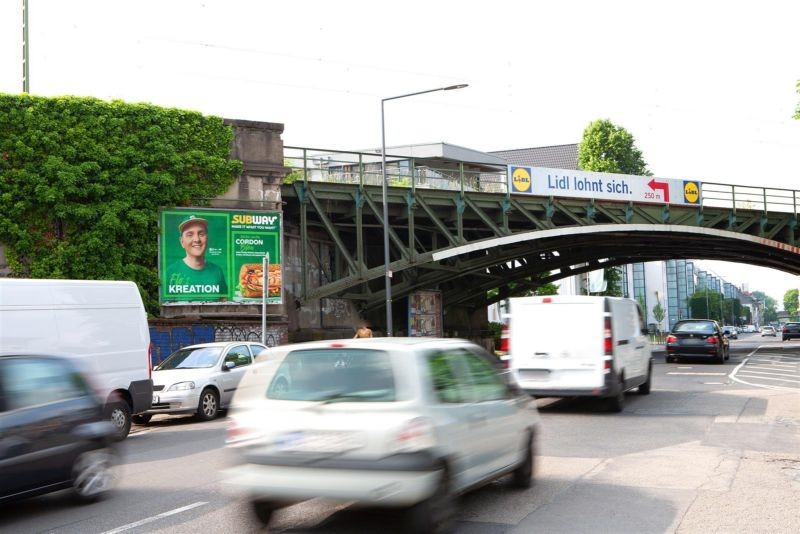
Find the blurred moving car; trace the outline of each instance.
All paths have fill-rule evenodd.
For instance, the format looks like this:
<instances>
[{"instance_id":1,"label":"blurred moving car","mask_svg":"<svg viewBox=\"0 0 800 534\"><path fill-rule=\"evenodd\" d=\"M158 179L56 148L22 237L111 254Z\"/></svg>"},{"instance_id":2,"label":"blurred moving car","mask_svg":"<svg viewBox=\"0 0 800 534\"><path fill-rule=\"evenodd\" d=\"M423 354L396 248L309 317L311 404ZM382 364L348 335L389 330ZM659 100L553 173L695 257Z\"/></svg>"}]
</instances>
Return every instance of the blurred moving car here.
<instances>
[{"instance_id":1,"label":"blurred moving car","mask_svg":"<svg viewBox=\"0 0 800 534\"><path fill-rule=\"evenodd\" d=\"M738 339L738 332L739 334L737 327L732 326L728 325L729 326L723 326L722 328L723 334L731 339Z\"/></svg>"},{"instance_id":2,"label":"blurred moving car","mask_svg":"<svg viewBox=\"0 0 800 534\"><path fill-rule=\"evenodd\" d=\"M49 356L2 354L0 358L0 502L70 488L80 501L91 502L100 498L110 490L114 483L113 467L115 456L111 443L116 430L104 415L102 406L85 379L69 359Z\"/></svg>"},{"instance_id":3,"label":"blurred moving car","mask_svg":"<svg viewBox=\"0 0 800 534\"><path fill-rule=\"evenodd\" d=\"M261 343L234 341L236 342L216 342L193 345L179 349L164 360L153 370L153 396L151 409L133 420L138 424L147 424L154 414L195 414L199 420L211 420L217 417L219 411L227 408L240 381L256 355L267 348Z\"/></svg>"},{"instance_id":4,"label":"blurred moving car","mask_svg":"<svg viewBox=\"0 0 800 534\"><path fill-rule=\"evenodd\" d=\"M610 411L618 412L622 410L626 391L636 387L641 394L649 394L651 388L652 366L651 349L642 315L637 302L631 299L596 296L536 296L510 299L510 367L521 388L530 395L547 397L588 396L603 398Z\"/></svg>"},{"instance_id":5,"label":"blurred moving car","mask_svg":"<svg viewBox=\"0 0 800 534\"><path fill-rule=\"evenodd\" d=\"M791 322L793 323L786 323L781 331L781 336L785 342L787 339L800 338L800 323Z\"/></svg>"},{"instance_id":6,"label":"blurred moving car","mask_svg":"<svg viewBox=\"0 0 800 534\"><path fill-rule=\"evenodd\" d=\"M763 326L761 330L761 337L769 336L774 337L776 337L776 331L774 327L770 326Z\"/></svg>"},{"instance_id":7,"label":"blurred moving car","mask_svg":"<svg viewBox=\"0 0 800 534\"><path fill-rule=\"evenodd\" d=\"M710 357L717 363L722 363L729 358L729 342L716 321L707 319L691 319L676 322L666 340L666 348L667 352L666 359L668 363L674 362L681 357Z\"/></svg>"},{"instance_id":8,"label":"blurred moving car","mask_svg":"<svg viewBox=\"0 0 800 534\"><path fill-rule=\"evenodd\" d=\"M142 413L151 406L152 390L149 328L145 309L137 286L134 282L0 278L0 350L65 354L77 364L80 370L91 376L104 406L105 413L116 429L116 439L123 439L129 434L132 414Z\"/></svg>"},{"instance_id":9,"label":"blurred moving car","mask_svg":"<svg viewBox=\"0 0 800 534\"><path fill-rule=\"evenodd\" d=\"M250 493L255 514L265 524L269 523L274 510L292 503L317 497L376 506L407 508L408 532L436 532L451 520L458 494L511 473L513 486L524 488L532 484L534 443L540 418L530 397L521 392L495 357L466 340L418 338L375 338L307 343L273 348L263 352L243 380L235 398L228 444L241 464L226 471L226 482Z\"/></svg>"}]
</instances>

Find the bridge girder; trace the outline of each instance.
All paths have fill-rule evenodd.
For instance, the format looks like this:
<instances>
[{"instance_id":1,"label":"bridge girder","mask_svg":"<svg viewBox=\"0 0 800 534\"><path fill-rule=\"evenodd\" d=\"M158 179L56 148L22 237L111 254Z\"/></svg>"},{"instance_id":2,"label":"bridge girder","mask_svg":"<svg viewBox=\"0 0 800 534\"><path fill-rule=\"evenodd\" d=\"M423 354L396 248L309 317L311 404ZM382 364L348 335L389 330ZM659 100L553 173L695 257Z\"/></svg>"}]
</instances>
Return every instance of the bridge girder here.
<instances>
[{"instance_id":1,"label":"bridge girder","mask_svg":"<svg viewBox=\"0 0 800 534\"><path fill-rule=\"evenodd\" d=\"M469 192L445 191L389 187L388 193L391 248L391 269L396 276L392 291L393 297L399 299L419 288L442 287L446 302L485 302L487 289L508 287L536 274L549 273L541 282L553 281L603 267L643 261L686 258L723 260L765 266L800 275L800 249L794 246L798 235L796 214L720 208L626 203ZM315 288L303 288L301 302L327 297L356 298L366 309L381 307L386 297L381 285L384 278L381 195L381 188L320 182L298 182L282 188L285 222L300 220L301 247L306 248L309 228L316 228L334 241L342 259L331 282ZM367 291L353 292L359 285Z\"/></svg>"}]
</instances>

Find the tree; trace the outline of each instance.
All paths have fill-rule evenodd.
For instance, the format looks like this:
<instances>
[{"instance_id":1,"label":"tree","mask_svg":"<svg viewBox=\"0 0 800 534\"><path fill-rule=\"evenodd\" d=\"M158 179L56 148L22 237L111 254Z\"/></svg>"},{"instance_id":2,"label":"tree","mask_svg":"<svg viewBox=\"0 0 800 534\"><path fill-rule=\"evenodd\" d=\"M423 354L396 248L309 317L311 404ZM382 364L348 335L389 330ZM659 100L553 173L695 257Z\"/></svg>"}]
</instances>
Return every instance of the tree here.
<instances>
[{"instance_id":1,"label":"tree","mask_svg":"<svg viewBox=\"0 0 800 534\"><path fill-rule=\"evenodd\" d=\"M689 298L689 305L691 312L691 316L695 318L705 318L715 320L723 325L723 298L721 294L710 289L701 289L692 294Z\"/></svg>"},{"instance_id":2,"label":"tree","mask_svg":"<svg viewBox=\"0 0 800 534\"><path fill-rule=\"evenodd\" d=\"M765 325L766 324L777 321L777 301L773 298L760 291L753 291L752 296L759 301L763 303L764 307L763 320Z\"/></svg>"},{"instance_id":3,"label":"tree","mask_svg":"<svg viewBox=\"0 0 800 534\"><path fill-rule=\"evenodd\" d=\"M596 120L588 125L584 131L583 136L578 148L578 165L581 169L589 171L627 174L647 176L651 175L639 149L635 145L635 141L632 135L625 129L612 123L608 120Z\"/></svg>"},{"instance_id":4,"label":"tree","mask_svg":"<svg viewBox=\"0 0 800 534\"><path fill-rule=\"evenodd\" d=\"M0 94L0 205L0 241L6 245L8 263L14 277L133 280L137 283L149 314L159 312L157 262L157 245L159 209L170 206L201 205L226 191L241 172L241 163L230 159L233 131L219 117L206 117L196 112L80 97L46 97Z\"/></svg>"},{"instance_id":5,"label":"tree","mask_svg":"<svg viewBox=\"0 0 800 534\"><path fill-rule=\"evenodd\" d=\"M658 326L657 327L660 331L665 315L665 311L659 298L654 308L653 306L652 312Z\"/></svg>"},{"instance_id":6,"label":"tree","mask_svg":"<svg viewBox=\"0 0 800 534\"><path fill-rule=\"evenodd\" d=\"M784 310L788 313L790 317L795 317L797 314L799 302L798 301L799 292L798 289L791 289L785 292L783 299Z\"/></svg>"},{"instance_id":7,"label":"tree","mask_svg":"<svg viewBox=\"0 0 800 534\"><path fill-rule=\"evenodd\" d=\"M622 286L621 285L622 275L620 267L612 267L604 269L605 280L607 285L606 290L599 294L605 296L612 296L619 297L623 296Z\"/></svg>"}]
</instances>

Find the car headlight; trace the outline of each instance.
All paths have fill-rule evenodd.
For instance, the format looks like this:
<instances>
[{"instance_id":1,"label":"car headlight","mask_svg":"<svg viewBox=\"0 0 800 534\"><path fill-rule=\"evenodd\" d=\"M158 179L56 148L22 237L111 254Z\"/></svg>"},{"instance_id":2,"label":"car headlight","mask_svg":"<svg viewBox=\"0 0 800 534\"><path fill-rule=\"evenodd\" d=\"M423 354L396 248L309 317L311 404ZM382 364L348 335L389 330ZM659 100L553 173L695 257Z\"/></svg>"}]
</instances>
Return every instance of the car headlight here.
<instances>
[{"instance_id":1,"label":"car headlight","mask_svg":"<svg viewBox=\"0 0 800 534\"><path fill-rule=\"evenodd\" d=\"M169 387L167 391L173 391L190 390L195 388L195 383L192 381L188 381L184 382L180 382L173 385Z\"/></svg>"}]
</instances>

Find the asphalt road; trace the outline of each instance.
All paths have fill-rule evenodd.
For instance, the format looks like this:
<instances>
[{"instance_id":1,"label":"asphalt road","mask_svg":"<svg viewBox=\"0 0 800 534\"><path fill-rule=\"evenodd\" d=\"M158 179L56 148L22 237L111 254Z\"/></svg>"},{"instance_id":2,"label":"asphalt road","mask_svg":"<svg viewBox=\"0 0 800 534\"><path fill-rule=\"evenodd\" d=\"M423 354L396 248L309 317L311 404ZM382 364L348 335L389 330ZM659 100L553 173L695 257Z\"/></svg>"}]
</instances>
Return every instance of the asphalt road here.
<instances>
[{"instance_id":1,"label":"asphalt road","mask_svg":"<svg viewBox=\"0 0 800 534\"><path fill-rule=\"evenodd\" d=\"M535 485L529 490L511 490L502 480L461 497L458 533L651 532L800 532L800 386L800 342L784 342L746 333L732 343L732 360L720 365L697 360L666 364L662 353L655 355L654 384L651 395L628 394L622 414L608 414L591 401L537 399L544 426L538 448ZM0 532L46 532L93 534L160 532L179 533L266 532L252 516L244 497L223 491L218 471L228 463L223 448L226 419L201 424L187 418L157 418L147 427L139 427L122 445L119 488L106 501L86 506L75 505L63 492L0 506ZM278 514L272 532L312 533L401 532L397 513L357 510L345 506L313 501L289 507Z\"/></svg>"}]
</instances>

